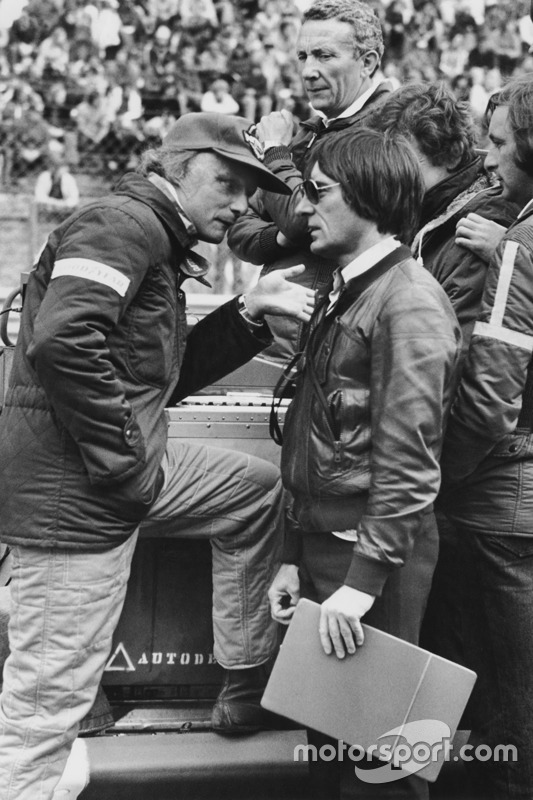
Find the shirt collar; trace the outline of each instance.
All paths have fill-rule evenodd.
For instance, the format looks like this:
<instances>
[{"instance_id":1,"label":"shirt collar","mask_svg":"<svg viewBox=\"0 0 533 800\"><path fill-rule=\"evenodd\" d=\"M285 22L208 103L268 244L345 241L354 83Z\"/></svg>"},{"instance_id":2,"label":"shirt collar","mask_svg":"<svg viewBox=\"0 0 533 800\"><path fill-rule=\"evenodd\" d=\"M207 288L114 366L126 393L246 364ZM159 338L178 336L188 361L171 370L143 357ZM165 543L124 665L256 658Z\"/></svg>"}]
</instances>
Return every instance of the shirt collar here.
<instances>
[{"instance_id":1,"label":"shirt collar","mask_svg":"<svg viewBox=\"0 0 533 800\"><path fill-rule=\"evenodd\" d=\"M352 116L362 109L369 98L375 90L377 84L372 81L371 86L362 94L346 109L337 116L336 117L328 118L322 111L313 109L313 111L323 119L324 123L327 128L334 120L350 117Z\"/></svg>"},{"instance_id":2,"label":"shirt collar","mask_svg":"<svg viewBox=\"0 0 533 800\"><path fill-rule=\"evenodd\" d=\"M399 247L402 246L400 242L391 235L366 250L347 265L339 270L345 283L361 275L366 272Z\"/></svg>"}]
</instances>

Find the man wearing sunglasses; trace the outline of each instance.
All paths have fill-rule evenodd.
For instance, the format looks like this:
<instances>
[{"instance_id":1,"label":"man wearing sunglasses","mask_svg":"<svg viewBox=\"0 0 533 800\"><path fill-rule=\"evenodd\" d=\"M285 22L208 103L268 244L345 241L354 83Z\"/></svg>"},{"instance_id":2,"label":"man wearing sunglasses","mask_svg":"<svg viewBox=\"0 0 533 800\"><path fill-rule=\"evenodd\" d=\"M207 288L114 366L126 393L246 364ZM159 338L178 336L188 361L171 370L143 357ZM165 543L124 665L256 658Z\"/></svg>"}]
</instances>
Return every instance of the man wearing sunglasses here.
<instances>
[{"instance_id":1,"label":"man wearing sunglasses","mask_svg":"<svg viewBox=\"0 0 533 800\"><path fill-rule=\"evenodd\" d=\"M424 191L415 153L404 141L364 127L323 140L316 146L298 195L296 210L306 224L313 254L326 257L332 264L328 291L312 317L304 353L296 369L295 393L283 426L282 477L291 501L283 563L269 591L272 614L279 623L288 624L300 596L321 603L320 638L325 654L343 658L365 644L360 620L416 644L438 550L437 535L431 508L440 484L439 455L444 422L459 361L461 332L450 302L436 280L414 260L402 241L410 240ZM335 798L331 788L340 780L340 797L426 798L427 784L415 775L389 784L367 784L355 776L352 762L315 763L317 796Z\"/></svg>"},{"instance_id":2,"label":"man wearing sunglasses","mask_svg":"<svg viewBox=\"0 0 533 800\"><path fill-rule=\"evenodd\" d=\"M294 190L301 182L303 169L313 155L314 146L324 138L330 138L349 127L362 124L370 112L385 100L392 87L386 82L379 83L376 78L384 47L379 19L370 6L360 0L316 0L304 13L297 45L297 53L303 85L309 99L312 114L294 135L292 115L285 111L275 112L263 117L256 128L256 135L264 142L265 164ZM304 285L323 293L329 280L331 265L327 258L312 251L308 232L301 216L296 213L297 195L282 201L272 193L260 191L252 199L248 213L234 224L228 233L228 244L235 254L247 262L264 266L263 273L298 264L305 264L306 270L297 280ZM301 348L305 326L295 322L268 319L276 342L264 352L273 360L284 361Z\"/></svg>"}]
</instances>

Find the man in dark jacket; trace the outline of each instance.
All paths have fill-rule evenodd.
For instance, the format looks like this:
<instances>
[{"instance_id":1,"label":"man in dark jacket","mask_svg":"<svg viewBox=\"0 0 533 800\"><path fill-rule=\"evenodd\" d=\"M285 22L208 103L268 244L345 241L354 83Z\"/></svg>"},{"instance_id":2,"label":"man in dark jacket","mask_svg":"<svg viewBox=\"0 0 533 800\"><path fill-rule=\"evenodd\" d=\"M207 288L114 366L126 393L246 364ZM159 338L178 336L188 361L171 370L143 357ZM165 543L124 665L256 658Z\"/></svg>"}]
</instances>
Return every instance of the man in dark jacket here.
<instances>
[{"instance_id":1,"label":"man in dark jacket","mask_svg":"<svg viewBox=\"0 0 533 800\"><path fill-rule=\"evenodd\" d=\"M286 624L300 595L321 603L320 637L324 651L342 658L364 644L361 620L416 644L437 554L436 528L427 521L440 483L439 457L445 416L450 402L459 361L461 333L450 303L437 281L412 258L409 249L400 243L411 235L423 190L415 154L406 144L376 130L351 129L316 146L297 210L306 219L314 252L334 260L338 268L331 274L329 293L314 314L283 431L282 478L292 498L291 521L283 553L283 563L269 591L273 617ZM330 766L341 771L340 797L427 797L427 784L416 776L402 779L400 784L365 784L347 760Z\"/></svg>"},{"instance_id":2,"label":"man in dark jacket","mask_svg":"<svg viewBox=\"0 0 533 800\"><path fill-rule=\"evenodd\" d=\"M313 308L313 293L287 280L300 270L287 270L261 280L245 297L235 298L201 321L187 338L183 281L190 276L201 279L206 268L191 248L198 240L220 242L230 224L247 209L248 198L259 185L276 192L287 189L261 162L246 119L213 114L187 114L178 121L160 148L146 152L138 174L125 175L112 196L83 207L52 232L30 277L5 407L0 418L0 500L1 540L12 546L13 564L10 645L0 703L0 795L3 800L51 800L81 721L92 705L124 599L131 560L140 524L156 525L172 533L209 531L213 542L215 655L228 672L212 716L215 727L223 732L254 729L259 723L258 688L262 666L274 652L275 633L269 619L266 591L278 546L280 504L280 477L274 465L236 452L167 440L166 407L246 362L272 341L263 313L289 313L306 322Z\"/></svg>"},{"instance_id":3,"label":"man in dark jacket","mask_svg":"<svg viewBox=\"0 0 533 800\"><path fill-rule=\"evenodd\" d=\"M519 173L525 195L506 187L503 182L491 187L480 156L476 155L474 126L470 111L443 84L411 85L395 91L377 117L377 126L408 135L418 153L426 187L422 211L422 225L413 242L413 253L446 290L461 324L465 360L473 333L473 347L457 407L452 413L442 470L450 487L438 505L439 557L421 633L421 644L429 650L470 667L480 674L465 723L473 728L472 743L492 746L531 739L531 706L526 700L526 690L519 690L519 673L528 674L533 635L511 624L521 618L511 602L506 610L500 579L491 585L490 563L507 544L479 534L517 533L505 541L518 549L526 575L529 568L525 555L530 552L527 492L529 453L515 444L521 437L511 433L522 401L519 389L526 377L525 364L512 368L513 400L505 387L499 401L494 376L505 375L513 359L502 351L501 332L484 336L479 322L484 290L489 278L493 292L501 262L501 248L497 250L495 265L489 242L495 230L497 241L516 219L528 197L530 181L525 173ZM480 797L493 797L530 797L533 783L525 781L525 795L506 792L507 779L520 785L519 771L530 762L530 750L519 750L520 763L473 762L487 774L480 788ZM511 300L520 316L527 306L520 293L529 287L530 257L522 250L518 265L507 264L512 280L524 283ZM500 612L497 635L492 628L491 594ZM484 165L493 168L498 148L496 140ZM494 297L483 303L483 320L487 318ZM481 239L478 229L486 236L481 248L472 245ZM497 653L514 653L503 661ZM502 268L501 285L507 279ZM472 380L480 382L475 392ZM530 352L521 353L529 361Z\"/></svg>"},{"instance_id":4,"label":"man in dark jacket","mask_svg":"<svg viewBox=\"0 0 533 800\"><path fill-rule=\"evenodd\" d=\"M384 101L391 87L386 83L378 83L375 76L383 53L383 37L378 17L370 6L360 0L316 0L304 13L297 49L303 83L314 113L309 120L303 122L293 139L293 117L287 111L275 112L262 118L256 130L265 147L265 163L293 189L301 183L303 170L313 154L314 144L349 127L362 124L371 110ZM231 227L228 237L229 246L237 256L250 263L264 265L263 274L288 266L304 264L306 268L299 280L305 285L323 292L330 279L332 265L328 259L313 253L308 232L303 220L295 211L298 200L296 196L281 198L273 193L260 191L253 198L248 212ZM287 320L270 320L276 343L265 352L272 359L283 362L302 346L303 324Z\"/></svg>"},{"instance_id":5,"label":"man in dark jacket","mask_svg":"<svg viewBox=\"0 0 533 800\"><path fill-rule=\"evenodd\" d=\"M458 101L443 82L429 84L415 83L400 88L389 95L387 103L371 116L371 124L380 130L387 130L405 135L417 153L425 187L419 228L411 245L413 255L441 284L451 301L463 331L463 346L466 350L479 308L489 260L456 242L456 228L461 219L473 212L506 228L515 220L520 209L512 200L502 194L501 186L493 186L476 149L476 132L473 116L467 105Z\"/></svg>"},{"instance_id":6,"label":"man in dark jacket","mask_svg":"<svg viewBox=\"0 0 533 800\"><path fill-rule=\"evenodd\" d=\"M461 637L464 663L479 674L471 700L468 719L475 758L467 766L474 780L474 797L492 800L512 800L533 797L533 486L533 298L532 287L533 263L533 74L513 80L492 98L486 168L495 170L504 197L522 208L515 222L507 230L489 263L482 299L473 330L458 393L451 412L442 455L443 487L441 502L444 512L458 530L456 557L447 570L448 597L456 600L445 619L452 635ZM496 748L507 745L506 758Z\"/></svg>"}]
</instances>

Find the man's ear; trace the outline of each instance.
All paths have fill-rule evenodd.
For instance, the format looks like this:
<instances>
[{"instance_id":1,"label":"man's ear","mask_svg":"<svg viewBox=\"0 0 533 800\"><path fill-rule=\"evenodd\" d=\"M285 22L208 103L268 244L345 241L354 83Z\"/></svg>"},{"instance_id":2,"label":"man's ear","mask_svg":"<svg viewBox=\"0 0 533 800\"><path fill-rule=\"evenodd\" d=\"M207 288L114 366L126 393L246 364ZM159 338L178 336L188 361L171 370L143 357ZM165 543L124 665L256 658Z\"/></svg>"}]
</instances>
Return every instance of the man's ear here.
<instances>
[{"instance_id":1,"label":"man's ear","mask_svg":"<svg viewBox=\"0 0 533 800\"><path fill-rule=\"evenodd\" d=\"M379 66L380 60L379 56L377 52L372 50L369 50L361 56L363 64L363 70L367 73L368 77L372 77L376 71Z\"/></svg>"}]
</instances>

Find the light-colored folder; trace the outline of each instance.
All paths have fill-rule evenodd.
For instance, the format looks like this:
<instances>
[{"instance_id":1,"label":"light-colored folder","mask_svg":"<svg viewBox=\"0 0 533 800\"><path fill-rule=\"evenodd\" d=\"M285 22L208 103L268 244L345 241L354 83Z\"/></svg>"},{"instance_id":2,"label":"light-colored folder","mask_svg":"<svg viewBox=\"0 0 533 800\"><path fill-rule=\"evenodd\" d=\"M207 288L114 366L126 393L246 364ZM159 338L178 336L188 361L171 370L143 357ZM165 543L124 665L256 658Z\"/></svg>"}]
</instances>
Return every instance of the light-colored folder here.
<instances>
[{"instance_id":1,"label":"light-colored folder","mask_svg":"<svg viewBox=\"0 0 533 800\"><path fill-rule=\"evenodd\" d=\"M403 774L417 774L430 781L435 781L447 757L456 761L458 754L451 751L453 738L476 679L476 674L470 670L372 627L363 624L365 643L355 653L342 659L324 654L318 633L320 606L304 598L297 605L261 702L265 708L358 748L359 758L372 747L375 754L382 757L383 765L381 776L372 768L375 779L367 782L387 782ZM396 773L387 779L386 772Z\"/></svg>"}]
</instances>

